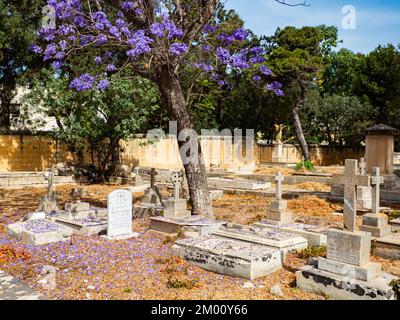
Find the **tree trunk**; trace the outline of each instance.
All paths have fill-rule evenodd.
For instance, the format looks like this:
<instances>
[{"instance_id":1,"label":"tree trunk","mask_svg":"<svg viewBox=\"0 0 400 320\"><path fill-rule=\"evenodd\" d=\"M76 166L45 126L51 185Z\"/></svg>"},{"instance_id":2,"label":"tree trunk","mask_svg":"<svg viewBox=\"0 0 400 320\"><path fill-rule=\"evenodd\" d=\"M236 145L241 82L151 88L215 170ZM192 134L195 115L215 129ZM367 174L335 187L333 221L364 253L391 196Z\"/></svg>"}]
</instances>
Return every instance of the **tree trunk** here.
<instances>
[{"instance_id":1,"label":"tree trunk","mask_svg":"<svg viewBox=\"0 0 400 320\"><path fill-rule=\"evenodd\" d=\"M10 116L11 110L11 103L13 90L7 86L3 86L2 91L0 95L0 128L2 128L6 130L9 130L11 126Z\"/></svg>"},{"instance_id":2,"label":"tree trunk","mask_svg":"<svg viewBox=\"0 0 400 320\"><path fill-rule=\"evenodd\" d=\"M292 109L292 117L296 135L297 139L300 144L301 150L305 161L310 161L311 159L309 150L307 142L304 135L303 129L299 115L300 109L303 104L304 104L305 100L305 89L302 84L301 86L300 84L301 90L301 98L296 101L294 106Z\"/></svg>"},{"instance_id":3,"label":"tree trunk","mask_svg":"<svg viewBox=\"0 0 400 320\"><path fill-rule=\"evenodd\" d=\"M186 164L184 160L184 167L188 183L189 191L192 207L192 213L195 215L202 215L208 218L213 218L213 213L211 199L208 187L207 179L207 175L200 143L198 137L190 137L196 140L192 141L198 148L196 159L192 159ZM193 124L190 118L187 108L187 104L178 78L171 67L164 66L160 68L156 81L160 90L161 95L165 102L170 115L177 123L178 134L185 129L193 129ZM179 149L188 142L178 140ZM183 161L183 155L181 155Z\"/></svg>"}]
</instances>

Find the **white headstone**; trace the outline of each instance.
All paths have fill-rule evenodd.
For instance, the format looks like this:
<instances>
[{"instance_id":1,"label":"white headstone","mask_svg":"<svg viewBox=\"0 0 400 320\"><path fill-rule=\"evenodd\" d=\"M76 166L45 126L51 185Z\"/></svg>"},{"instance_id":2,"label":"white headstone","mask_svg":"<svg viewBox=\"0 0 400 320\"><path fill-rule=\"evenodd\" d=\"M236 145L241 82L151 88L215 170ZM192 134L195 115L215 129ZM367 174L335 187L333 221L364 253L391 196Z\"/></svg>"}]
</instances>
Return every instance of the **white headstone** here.
<instances>
[{"instance_id":1,"label":"white headstone","mask_svg":"<svg viewBox=\"0 0 400 320\"><path fill-rule=\"evenodd\" d=\"M124 237L127 236L132 235L132 195L129 191L125 190L116 190L109 194L108 199L108 220L107 237L110 238Z\"/></svg>"}]
</instances>

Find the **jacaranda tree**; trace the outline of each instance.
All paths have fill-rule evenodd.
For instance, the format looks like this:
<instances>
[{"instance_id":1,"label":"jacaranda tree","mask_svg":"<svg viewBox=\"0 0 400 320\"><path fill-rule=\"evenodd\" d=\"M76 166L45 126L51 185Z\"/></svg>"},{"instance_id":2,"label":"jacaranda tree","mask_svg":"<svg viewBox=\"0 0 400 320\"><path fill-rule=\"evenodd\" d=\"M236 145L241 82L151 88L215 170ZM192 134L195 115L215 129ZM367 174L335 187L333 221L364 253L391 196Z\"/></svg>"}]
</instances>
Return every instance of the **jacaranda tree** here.
<instances>
[{"instance_id":1,"label":"jacaranda tree","mask_svg":"<svg viewBox=\"0 0 400 320\"><path fill-rule=\"evenodd\" d=\"M240 74L243 70L252 71L257 77L269 77L271 72L262 65L264 52L260 47L248 47L235 52L232 48L234 43L246 41L249 33L242 27L228 34L224 32L218 36L218 43L209 40L218 32L218 24L215 16L220 0L140 0L132 1L110 0L48 0L48 5L55 9L56 28L43 27L40 31L40 38L48 44L43 46L39 43L31 46L32 51L43 56L46 61L51 60L55 69L73 70L73 63L96 52L96 56L84 72L70 82L70 88L78 91L91 90L107 90L109 83L109 76L129 66L139 75L153 81L158 87L171 119L176 121L179 134L178 143L181 148L190 140L191 146L197 146L196 150L191 150L192 156L188 157L186 151L181 154L189 186L193 213L212 217L212 207L207 182L207 177L200 145L197 137L190 131L193 127L179 75L182 67L190 67L208 75L212 79L220 86L227 84L214 71L224 69L227 74ZM205 52L200 61L192 61L188 59L190 51L199 48ZM276 93L281 94L281 89L267 84L265 90L280 90ZM286 1L275 0L281 3Z\"/></svg>"}]
</instances>

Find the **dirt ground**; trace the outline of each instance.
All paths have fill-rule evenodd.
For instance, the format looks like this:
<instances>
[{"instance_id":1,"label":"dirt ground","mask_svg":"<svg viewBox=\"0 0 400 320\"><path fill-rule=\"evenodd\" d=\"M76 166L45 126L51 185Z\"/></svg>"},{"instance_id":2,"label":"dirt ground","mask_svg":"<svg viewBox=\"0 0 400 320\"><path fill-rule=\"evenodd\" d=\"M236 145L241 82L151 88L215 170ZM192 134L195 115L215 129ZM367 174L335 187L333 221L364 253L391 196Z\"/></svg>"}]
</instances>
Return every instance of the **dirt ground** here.
<instances>
[{"instance_id":1,"label":"dirt ground","mask_svg":"<svg viewBox=\"0 0 400 320\"><path fill-rule=\"evenodd\" d=\"M45 188L28 188L19 190L0 190L0 268L23 281L38 291L51 299L139 299L209 299L214 300L249 299L272 300L276 299L299 300L315 300L326 299L321 296L300 291L295 288L295 271L306 264L306 260L300 258L295 254L289 255L284 269L252 282L255 287L249 288L243 287L247 280L223 276L194 267L179 259L171 256L171 248L173 241L170 237L148 230L149 223L147 219L135 221L133 230L140 233L140 238L117 242L111 242L97 236L87 237L73 236L69 242L37 247L23 245L8 238L5 232L5 225L19 220L27 213L37 208L40 196L45 193ZM250 224L262 220L270 200L263 196L225 195L223 199L214 202L215 213L217 218L237 223ZM334 215L337 205L328 203L315 197L305 197L289 201L289 206L298 221L321 225L340 226L342 218ZM111 191L121 187L113 185L91 185L84 187L85 194L83 200L99 207L106 207L106 197ZM38 281L43 278L42 270L47 264L58 268L55 288L44 288ZM400 262L374 258L383 263L385 270L400 275ZM75 186L57 186L61 207L68 201L70 192ZM270 288L277 284L281 286L284 294L282 298L270 294Z\"/></svg>"}]
</instances>

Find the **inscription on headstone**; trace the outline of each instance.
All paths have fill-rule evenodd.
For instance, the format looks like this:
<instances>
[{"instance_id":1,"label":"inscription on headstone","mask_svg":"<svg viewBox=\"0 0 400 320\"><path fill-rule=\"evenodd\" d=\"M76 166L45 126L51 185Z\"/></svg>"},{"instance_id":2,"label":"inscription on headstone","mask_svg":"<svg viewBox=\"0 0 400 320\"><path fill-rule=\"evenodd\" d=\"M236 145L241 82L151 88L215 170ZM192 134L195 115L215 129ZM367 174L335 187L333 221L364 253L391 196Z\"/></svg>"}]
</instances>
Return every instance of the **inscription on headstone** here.
<instances>
[{"instance_id":1,"label":"inscription on headstone","mask_svg":"<svg viewBox=\"0 0 400 320\"><path fill-rule=\"evenodd\" d=\"M117 190L108 195L108 225L107 234L108 238L114 238L124 236L128 236L132 234L132 195L129 191L125 190Z\"/></svg>"}]
</instances>

